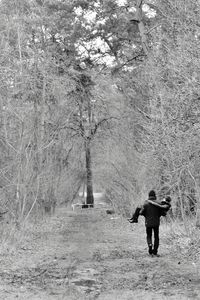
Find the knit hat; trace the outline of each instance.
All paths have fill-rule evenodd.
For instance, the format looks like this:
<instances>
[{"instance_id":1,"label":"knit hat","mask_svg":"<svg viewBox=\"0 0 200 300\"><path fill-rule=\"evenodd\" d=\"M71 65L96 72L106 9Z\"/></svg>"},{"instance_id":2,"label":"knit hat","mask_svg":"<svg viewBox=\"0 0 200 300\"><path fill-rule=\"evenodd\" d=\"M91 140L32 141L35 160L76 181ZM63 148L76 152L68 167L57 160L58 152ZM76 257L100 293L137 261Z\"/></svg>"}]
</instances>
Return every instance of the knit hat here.
<instances>
[{"instance_id":1,"label":"knit hat","mask_svg":"<svg viewBox=\"0 0 200 300\"><path fill-rule=\"evenodd\" d=\"M149 193L149 200L156 200L156 194L154 190L151 190Z\"/></svg>"}]
</instances>

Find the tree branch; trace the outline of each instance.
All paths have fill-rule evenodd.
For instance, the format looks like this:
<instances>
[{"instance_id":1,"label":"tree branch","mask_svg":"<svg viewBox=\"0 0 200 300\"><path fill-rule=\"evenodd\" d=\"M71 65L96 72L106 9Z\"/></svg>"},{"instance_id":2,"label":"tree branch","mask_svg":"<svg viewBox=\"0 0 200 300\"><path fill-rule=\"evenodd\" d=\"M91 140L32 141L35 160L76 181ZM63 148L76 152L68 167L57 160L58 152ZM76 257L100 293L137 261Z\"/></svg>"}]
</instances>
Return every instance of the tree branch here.
<instances>
[{"instance_id":1,"label":"tree branch","mask_svg":"<svg viewBox=\"0 0 200 300\"><path fill-rule=\"evenodd\" d=\"M124 67L125 66L129 65L127 64L129 63L134 60L135 60L140 57L144 57L145 55L143 53L139 53L141 54L138 54L133 57L129 59L124 63L118 66L114 69L115 72Z\"/></svg>"},{"instance_id":2,"label":"tree branch","mask_svg":"<svg viewBox=\"0 0 200 300\"><path fill-rule=\"evenodd\" d=\"M143 0L139 0L137 1L137 5L140 9L141 8L143 4Z\"/></svg>"},{"instance_id":3,"label":"tree branch","mask_svg":"<svg viewBox=\"0 0 200 300\"><path fill-rule=\"evenodd\" d=\"M112 117L112 116L108 118L105 118L101 120L97 123L96 122L95 127L93 131L92 132L92 136L94 136L97 131L97 130L101 125L109 120L114 119L118 120L120 119L116 117Z\"/></svg>"}]
</instances>

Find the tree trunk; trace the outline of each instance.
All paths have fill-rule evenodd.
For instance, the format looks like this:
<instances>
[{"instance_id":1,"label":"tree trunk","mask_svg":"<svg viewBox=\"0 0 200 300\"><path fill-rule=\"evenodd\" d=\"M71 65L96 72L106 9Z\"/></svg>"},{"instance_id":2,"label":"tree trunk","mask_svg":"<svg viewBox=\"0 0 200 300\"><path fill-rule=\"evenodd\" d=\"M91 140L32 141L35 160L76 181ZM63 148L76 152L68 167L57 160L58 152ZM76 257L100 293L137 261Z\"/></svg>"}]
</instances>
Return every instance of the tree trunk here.
<instances>
[{"instance_id":1,"label":"tree trunk","mask_svg":"<svg viewBox=\"0 0 200 300\"><path fill-rule=\"evenodd\" d=\"M148 58L149 54L149 49L147 39L146 31L145 26L143 21L143 17L142 14L143 14L142 10L143 0L138 0L137 3L136 10L136 14L138 23L138 27L141 39L142 47L144 52L147 56Z\"/></svg>"},{"instance_id":2,"label":"tree trunk","mask_svg":"<svg viewBox=\"0 0 200 300\"><path fill-rule=\"evenodd\" d=\"M86 162L86 171L87 177L86 181L87 185L87 190L86 205L88 205L93 206L94 204L93 188L92 173L91 153L90 145L90 141L87 140L85 143Z\"/></svg>"},{"instance_id":3,"label":"tree trunk","mask_svg":"<svg viewBox=\"0 0 200 300\"><path fill-rule=\"evenodd\" d=\"M196 185L196 194L197 202L196 207L197 205L196 210L196 227L200 229L200 189L199 185Z\"/></svg>"}]
</instances>

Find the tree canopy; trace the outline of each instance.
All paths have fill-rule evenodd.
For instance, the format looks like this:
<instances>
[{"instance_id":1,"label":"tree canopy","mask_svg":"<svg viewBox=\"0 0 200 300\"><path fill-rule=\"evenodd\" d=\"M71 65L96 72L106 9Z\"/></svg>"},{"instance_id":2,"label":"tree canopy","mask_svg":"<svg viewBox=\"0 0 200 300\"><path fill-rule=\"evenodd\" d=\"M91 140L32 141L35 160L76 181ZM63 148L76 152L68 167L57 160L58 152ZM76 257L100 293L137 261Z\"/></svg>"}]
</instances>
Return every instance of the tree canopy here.
<instances>
[{"instance_id":1,"label":"tree canopy","mask_svg":"<svg viewBox=\"0 0 200 300\"><path fill-rule=\"evenodd\" d=\"M26 218L34 211L43 207L48 210L57 203L73 201L83 184L87 182L88 204L93 203L93 189L104 189L107 196L121 213L126 214L132 204L143 199L148 189L156 188L160 196L170 194L175 198L174 205L178 214L193 212L198 206L200 194L199 157L199 118L200 112L199 99L199 15L200 5L198 1L185 1L135 0L120 1L114 0L71 1L63 0L22 0L18 1L2 0L0 4L0 32L1 128L1 174L2 206L7 205L18 220Z\"/></svg>"}]
</instances>

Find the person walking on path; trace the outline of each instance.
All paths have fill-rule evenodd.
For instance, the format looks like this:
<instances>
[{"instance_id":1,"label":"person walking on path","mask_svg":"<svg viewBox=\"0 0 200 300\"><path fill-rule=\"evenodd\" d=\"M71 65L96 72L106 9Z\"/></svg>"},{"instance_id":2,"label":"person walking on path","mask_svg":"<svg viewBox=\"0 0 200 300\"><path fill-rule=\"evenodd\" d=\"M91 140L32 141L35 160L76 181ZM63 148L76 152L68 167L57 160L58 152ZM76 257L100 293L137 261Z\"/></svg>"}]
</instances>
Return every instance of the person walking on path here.
<instances>
[{"instance_id":1,"label":"person walking on path","mask_svg":"<svg viewBox=\"0 0 200 300\"><path fill-rule=\"evenodd\" d=\"M172 198L168 197L164 200L162 204L155 200L157 200L156 194L154 190L151 190L148 195L148 199L141 208L138 207L135 212L135 214L143 215L145 218L146 234L148 247L148 251L150 255L158 255L159 241L159 232L160 218L161 216L165 216L167 212L170 209L171 205L170 203ZM152 235L154 232L154 245L152 242Z\"/></svg>"},{"instance_id":2,"label":"person walking on path","mask_svg":"<svg viewBox=\"0 0 200 300\"><path fill-rule=\"evenodd\" d=\"M147 201L152 204L159 207L161 211L161 215L164 216L166 216L167 213L171 207L171 198L169 195L160 202L156 200L155 199L154 195L151 200L151 195ZM137 206L131 218L130 218L127 220L131 223L138 223L138 219L140 215L140 212L142 208L142 206Z\"/></svg>"}]
</instances>

